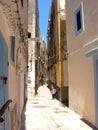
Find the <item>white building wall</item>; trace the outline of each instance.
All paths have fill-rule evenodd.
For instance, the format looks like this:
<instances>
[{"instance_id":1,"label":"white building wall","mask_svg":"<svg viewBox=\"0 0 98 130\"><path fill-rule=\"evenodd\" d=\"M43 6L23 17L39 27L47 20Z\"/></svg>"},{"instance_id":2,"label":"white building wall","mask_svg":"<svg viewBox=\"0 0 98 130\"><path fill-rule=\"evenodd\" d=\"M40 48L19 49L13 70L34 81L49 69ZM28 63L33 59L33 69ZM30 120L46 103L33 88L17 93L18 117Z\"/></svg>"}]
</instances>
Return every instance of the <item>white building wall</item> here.
<instances>
[{"instance_id":1,"label":"white building wall","mask_svg":"<svg viewBox=\"0 0 98 130\"><path fill-rule=\"evenodd\" d=\"M31 36L29 40L28 41L28 59L30 59L30 61L28 61L28 65L30 69L29 73L28 74L28 75L31 79L31 83L29 85L29 89L28 91L30 96L29 96L30 98L35 95L35 86L36 88L35 83L35 77L36 79L35 75L36 75L35 69L36 51L36 41L32 39L34 39L38 36L36 36L37 30L37 24L36 26L37 17L38 17L36 13L37 13L37 7L36 9L37 5L37 1L35 0L29 0L28 11L28 32L31 33Z\"/></svg>"},{"instance_id":2,"label":"white building wall","mask_svg":"<svg viewBox=\"0 0 98 130\"><path fill-rule=\"evenodd\" d=\"M0 3L0 19L1 17L0 24L0 30L3 35L8 47L8 91L9 99L13 100L12 101L12 102L9 109L10 113L10 130L19 130L21 126L21 115L23 110L24 100L24 69L26 72L26 62L22 52L21 53L20 57L22 57L21 61L22 65L20 68L22 68L22 69L19 75L17 72L17 68L16 64L17 60L17 51L19 47L22 51L22 46L21 47L20 46L20 40L19 29L17 25L17 18L16 20L17 15L18 14L13 12L17 10L15 3L10 0L1 0ZM24 36L26 39L27 23L27 12L26 14L27 8L27 0L24 0L24 2L25 10L24 7L21 9L20 10L21 4L22 3L18 3L19 5L20 16L22 20L21 21L25 29L24 30L25 35ZM12 63L11 58L11 36L15 36L16 40L15 45L15 63ZM13 115L15 119L13 123L12 116L12 111L14 111L13 114L15 115ZM21 12L24 10L25 13ZM21 45L24 45L23 44L22 42ZM9 15L10 17L10 18L8 17Z\"/></svg>"}]
</instances>

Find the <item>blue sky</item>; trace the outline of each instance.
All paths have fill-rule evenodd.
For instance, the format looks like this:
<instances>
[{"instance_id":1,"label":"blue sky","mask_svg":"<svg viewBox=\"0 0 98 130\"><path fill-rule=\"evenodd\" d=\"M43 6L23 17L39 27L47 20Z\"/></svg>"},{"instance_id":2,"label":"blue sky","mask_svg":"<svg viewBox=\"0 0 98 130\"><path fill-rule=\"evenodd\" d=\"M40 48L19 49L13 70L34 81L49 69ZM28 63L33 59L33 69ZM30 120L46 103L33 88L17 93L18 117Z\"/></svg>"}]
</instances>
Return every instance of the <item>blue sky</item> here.
<instances>
[{"instance_id":1,"label":"blue sky","mask_svg":"<svg viewBox=\"0 0 98 130\"><path fill-rule=\"evenodd\" d=\"M39 12L39 22L41 33L44 38L45 42L47 42L46 36L47 32L48 20L49 14L51 3L52 0L38 0Z\"/></svg>"}]
</instances>

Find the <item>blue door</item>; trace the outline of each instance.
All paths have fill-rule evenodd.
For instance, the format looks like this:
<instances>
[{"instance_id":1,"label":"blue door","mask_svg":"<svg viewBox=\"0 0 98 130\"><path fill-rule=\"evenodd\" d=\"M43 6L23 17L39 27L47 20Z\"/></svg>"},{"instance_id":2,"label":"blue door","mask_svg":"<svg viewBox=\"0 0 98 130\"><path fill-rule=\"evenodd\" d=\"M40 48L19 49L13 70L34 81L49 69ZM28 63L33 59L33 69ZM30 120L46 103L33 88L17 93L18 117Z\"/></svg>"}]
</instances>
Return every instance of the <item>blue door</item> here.
<instances>
[{"instance_id":1,"label":"blue door","mask_svg":"<svg viewBox=\"0 0 98 130\"><path fill-rule=\"evenodd\" d=\"M1 32L0 33L0 110L4 104L8 101L8 84L7 80L8 76L8 48L6 44L3 36ZM5 120L1 123L0 121L0 130L9 130L9 113L8 108L7 108L3 115L2 114L2 118ZM5 77L6 80L4 80Z\"/></svg>"}]
</instances>

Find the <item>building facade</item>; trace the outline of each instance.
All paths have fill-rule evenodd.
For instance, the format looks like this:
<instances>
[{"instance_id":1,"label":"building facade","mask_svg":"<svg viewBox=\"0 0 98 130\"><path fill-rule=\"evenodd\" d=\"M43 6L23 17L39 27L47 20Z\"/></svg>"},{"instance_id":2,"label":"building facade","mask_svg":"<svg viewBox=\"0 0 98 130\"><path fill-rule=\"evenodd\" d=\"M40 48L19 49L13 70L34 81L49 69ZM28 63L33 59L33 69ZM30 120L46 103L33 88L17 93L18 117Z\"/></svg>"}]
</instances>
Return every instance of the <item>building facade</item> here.
<instances>
[{"instance_id":1,"label":"building facade","mask_svg":"<svg viewBox=\"0 0 98 130\"><path fill-rule=\"evenodd\" d=\"M14 0L16 1L6 0L0 0L0 19L1 17L0 24L0 58L1 56L0 65L0 122L0 130L20 130L21 126L21 119L22 113L24 106L26 98L27 98L26 93L26 87L27 67L27 45L26 41L27 37L27 15L28 1L26 0L22 1Z\"/></svg>"},{"instance_id":2,"label":"building facade","mask_svg":"<svg viewBox=\"0 0 98 130\"><path fill-rule=\"evenodd\" d=\"M36 79L37 83L37 87L38 87L46 83L47 73L47 55L46 50L47 52L46 48L46 45L44 40L41 34L40 36L40 42L38 42L37 51L36 50L37 54L37 58L38 56L37 61L36 69L37 75L37 81Z\"/></svg>"},{"instance_id":3,"label":"building facade","mask_svg":"<svg viewBox=\"0 0 98 130\"><path fill-rule=\"evenodd\" d=\"M98 20L98 10L97 6L98 2L97 0L93 1L91 0L88 2L84 0L76 0L72 1L70 0L66 0L66 11L67 35L67 39L68 49L69 53L68 58L69 86L69 106L78 113L85 119L90 122L98 128L98 79L98 32L98 28L97 24Z\"/></svg>"},{"instance_id":4,"label":"building facade","mask_svg":"<svg viewBox=\"0 0 98 130\"><path fill-rule=\"evenodd\" d=\"M29 69L28 74L29 81L28 88L28 92L30 96L29 96L30 98L35 95L36 79L36 49L37 43L39 36L39 16L38 5L38 1L36 0L29 0L28 9L28 71Z\"/></svg>"},{"instance_id":5,"label":"building facade","mask_svg":"<svg viewBox=\"0 0 98 130\"><path fill-rule=\"evenodd\" d=\"M52 3L50 11L48 28L47 32L48 36L47 35L48 39L48 78L49 86L53 85L57 90L58 92L58 98L63 102L68 102L68 70L67 55L67 50L66 33L66 23L65 6L65 0L53 0Z\"/></svg>"}]
</instances>

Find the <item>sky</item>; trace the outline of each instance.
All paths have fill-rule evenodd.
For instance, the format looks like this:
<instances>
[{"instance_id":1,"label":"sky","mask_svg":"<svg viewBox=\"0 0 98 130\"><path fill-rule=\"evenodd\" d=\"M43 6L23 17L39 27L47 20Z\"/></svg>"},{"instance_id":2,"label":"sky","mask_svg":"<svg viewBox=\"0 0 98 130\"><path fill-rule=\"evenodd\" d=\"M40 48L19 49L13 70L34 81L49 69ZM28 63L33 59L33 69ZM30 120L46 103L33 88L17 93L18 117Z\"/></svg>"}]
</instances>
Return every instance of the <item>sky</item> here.
<instances>
[{"instance_id":1,"label":"sky","mask_svg":"<svg viewBox=\"0 0 98 130\"><path fill-rule=\"evenodd\" d=\"M41 33L44 38L44 39L47 45L47 40L46 36L47 34L47 30L48 22L49 14L51 3L52 0L38 0L39 16L39 24Z\"/></svg>"}]
</instances>

